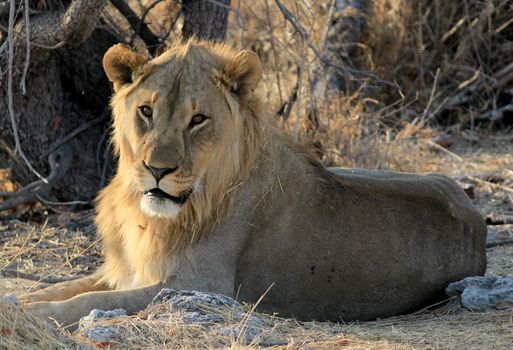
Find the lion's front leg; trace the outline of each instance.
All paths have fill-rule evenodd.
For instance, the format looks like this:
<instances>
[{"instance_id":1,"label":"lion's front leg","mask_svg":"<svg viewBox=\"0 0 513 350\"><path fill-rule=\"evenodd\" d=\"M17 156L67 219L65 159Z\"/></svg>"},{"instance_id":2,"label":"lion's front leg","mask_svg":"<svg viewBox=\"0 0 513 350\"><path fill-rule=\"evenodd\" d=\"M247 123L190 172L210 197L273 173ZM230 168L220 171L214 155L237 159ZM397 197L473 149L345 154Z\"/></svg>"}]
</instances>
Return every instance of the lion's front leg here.
<instances>
[{"instance_id":1,"label":"lion's front leg","mask_svg":"<svg viewBox=\"0 0 513 350\"><path fill-rule=\"evenodd\" d=\"M164 283L160 283L146 287L128 290L99 291L80 294L70 299L62 301L48 301L35 302L25 305L24 309L29 312L37 316L54 319L62 325L67 326L74 329L80 318L87 315L92 309L111 310L121 308L126 310L130 314L137 312L145 308L161 290L162 288L166 287Z\"/></svg>"},{"instance_id":2,"label":"lion's front leg","mask_svg":"<svg viewBox=\"0 0 513 350\"><path fill-rule=\"evenodd\" d=\"M108 289L106 283L100 282L100 274L96 272L96 274L75 280L58 283L41 290L20 296L20 300L24 303L29 303L47 301L56 301L65 300L86 292L99 291Z\"/></svg>"}]
</instances>

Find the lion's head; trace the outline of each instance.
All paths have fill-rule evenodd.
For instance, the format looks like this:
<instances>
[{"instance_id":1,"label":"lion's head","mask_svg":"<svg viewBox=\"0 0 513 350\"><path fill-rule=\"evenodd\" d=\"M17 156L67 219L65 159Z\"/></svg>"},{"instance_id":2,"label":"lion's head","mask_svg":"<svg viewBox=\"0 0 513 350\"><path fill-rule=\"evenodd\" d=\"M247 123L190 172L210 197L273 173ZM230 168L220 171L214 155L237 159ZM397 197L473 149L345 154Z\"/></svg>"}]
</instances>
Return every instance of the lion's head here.
<instances>
[{"instance_id":1,"label":"lion's head","mask_svg":"<svg viewBox=\"0 0 513 350\"><path fill-rule=\"evenodd\" d=\"M114 119L114 145L120 159L117 178L123 177L122 181L137 199L141 210L146 216L160 219L175 220L182 216L193 216L196 221L216 210L232 187L237 186L244 172L248 170L250 159L256 152L261 126L257 100L253 93L261 77L261 64L255 53L248 51L235 52L224 44L213 44L192 39L185 43L178 43L156 58L149 59L120 44L108 50L103 60L105 72L114 85L115 93L111 102Z\"/></svg>"}]
</instances>

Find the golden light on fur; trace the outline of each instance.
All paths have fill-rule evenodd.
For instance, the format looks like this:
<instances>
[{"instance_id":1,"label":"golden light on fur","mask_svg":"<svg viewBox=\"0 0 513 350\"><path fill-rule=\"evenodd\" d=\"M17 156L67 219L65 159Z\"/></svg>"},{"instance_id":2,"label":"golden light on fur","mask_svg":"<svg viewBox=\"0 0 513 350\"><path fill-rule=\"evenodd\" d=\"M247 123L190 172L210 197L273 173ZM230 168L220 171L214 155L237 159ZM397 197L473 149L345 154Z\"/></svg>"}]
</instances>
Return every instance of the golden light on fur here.
<instances>
[{"instance_id":1,"label":"golden light on fur","mask_svg":"<svg viewBox=\"0 0 513 350\"><path fill-rule=\"evenodd\" d=\"M248 51L237 53L225 44L214 44L193 39L185 43L178 42L160 56L147 62L138 54L123 46L115 46L106 53L104 63L107 73L117 90L111 102L114 118L114 132L113 139L116 152L119 156L119 169L111 184L102 191L98 198L98 214L96 222L107 246L115 246L122 242L126 256L136 257L130 268L123 263L125 256L116 256L119 249L105 249L113 255L107 257L103 280L113 287L149 284L165 279L174 266L172 259L173 253L212 232L228 211L234 191L248 176L250 166L265 138L265 131L269 126L269 119L256 107L260 103L252 91L257 86L262 71L257 55ZM210 73L208 77L212 84L208 93L209 103L224 105L229 115L222 119L214 115L216 126L223 134L215 145L215 152L207 152L201 147L188 151L196 153L184 175L193 179L183 190L191 191L190 197L182 206L167 200L142 195L144 191L155 185L153 179L141 169L144 152L136 148L134 125L126 119L133 118L133 98L144 85L149 73L160 69L173 75L182 83L181 89L191 92L184 100L189 99L192 109L201 108L201 103L194 93L192 74L200 70ZM141 97L151 103L158 99L168 97L170 76L161 74L156 81L150 82L161 89L146 93L151 97ZM136 281L120 281L120 276L132 275L123 272L128 268L136 269ZM178 185L165 182L168 176L162 180L165 191L174 196L179 193L169 193ZM163 135L151 135L153 140ZM126 78L129 71L132 80Z\"/></svg>"}]
</instances>

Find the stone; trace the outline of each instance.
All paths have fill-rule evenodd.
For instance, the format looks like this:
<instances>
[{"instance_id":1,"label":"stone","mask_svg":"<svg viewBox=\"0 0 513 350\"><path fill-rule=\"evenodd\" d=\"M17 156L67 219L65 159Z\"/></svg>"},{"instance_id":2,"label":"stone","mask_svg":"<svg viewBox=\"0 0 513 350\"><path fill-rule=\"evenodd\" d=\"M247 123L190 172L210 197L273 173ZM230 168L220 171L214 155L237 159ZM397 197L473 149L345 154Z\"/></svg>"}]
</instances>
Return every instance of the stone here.
<instances>
[{"instance_id":1,"label":"stone","mask_svg":"<svg viewBox=\"0 0 513 350\"><path fill-rule=\"evenodd\" d=\"M105 311L96 309L93 309L88 316L82 317L79 322L78 332L80 332L82 336L86 337L97 343L109 343L121 340L120 339L120 332L117 326L103 325L98 324L97 322L102 319L111 319L113 318L128 315L124 309L117 309L109 311Z\"/></svg>"},{"instance_id":2,"label":"stone","mask_svg":"<svg viewBox=\"0 0 513 350\"><path fill-rule=\"evenodd\" d=\"M485 311L491 309L499 309L506 308L510 305L513 305L513 275L503 277L501 276L482 276L468 277L460 281L451 283L446 289L447 296L457 296L462 306L472 311Z\"/></svg>"},{"instance_id":3,"label":"stone","mask_svg":"<svg viewBox=\"0 0 513 350\"><path fill-rule=\"evenodd\" d=\"M488 226L488 231L486 241L486 248L507 244L513 244L513 224L507 224L505 225L500 225Z\"/></svg>"},{"instance_id":4,"label":"stone","mask_svg":"<svg viewBox=\"0 0 513 350\"><path fill-rule=\"evenodd\" d=\"M264 321L255 315L244 312L240 303L233 299L223 295L219 294L194 291L177 290L165 288L153 299L152 304L167 303L172 309L173 313L157 314L149 314L148 319L166 320L173 316L177 316L186 323L193 324L199 324L205 327L211 327L215 325L221 325L217 332L221 335L232 337L242 344L248 344L253 342L255 338L261 335L265 327L269 327ZM222 312L222 307L233 309L228 313Z\"/></svg>"},{"instance_id":5,"label":"stone","mask_svg":"<svg viewBox=\"0 0 513 350\"><path fill-rule=\"evenodd\" d=\"M221 335L236 339L240 344L249 344L258 340L258 338L270 325L256 315L244 311L241 304L232 298L219 294L194 291L178 290L163 288L153 300L151 305L166 304L170 306L171 310L162 311L162 308L157 308L155 312L150 312L147 316L147 320L155 320L166 322L172 318L178 319L188 324L197 324L207 328L217 327L217 332ZM95 309L91 311L89 315L80 319L78 330L82 336L86 337L97 343L106 344L117 342L121 339L121 330L115 325L106 324L98 321L105 319L110 319L121 316L126 316L126 311L122 309L104 311Z\"/></svg>"}]
</instances>

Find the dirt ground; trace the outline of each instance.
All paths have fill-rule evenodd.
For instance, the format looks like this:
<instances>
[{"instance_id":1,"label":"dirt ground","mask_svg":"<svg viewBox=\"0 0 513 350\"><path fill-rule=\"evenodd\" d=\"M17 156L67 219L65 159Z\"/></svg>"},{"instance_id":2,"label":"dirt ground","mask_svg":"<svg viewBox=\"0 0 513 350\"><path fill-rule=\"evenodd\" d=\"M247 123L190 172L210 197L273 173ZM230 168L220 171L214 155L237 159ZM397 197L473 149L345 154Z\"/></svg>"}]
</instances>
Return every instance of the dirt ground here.
<instances>
[{"instance_id":1,"label":"dirt ground","mask_svg":"<svg viewBox=\"0 0 513 350\"><path fill-rule=\"evenodd\" d=\"M508 309L485 312L471 312L451 301L410 314L369 322L344 324L324 323L299 323L293 320L273 319L273 331L280 341L267 344L275 348L325 349L329 348L362 349L513 349L513 309ZM101 249L92 220L94 211L71 212L66 206L55 206L30 221L14 216L4 216L0 222L0 278L0 294L13 293L20 295L26 292L60 280L89 274L102 262ZM427 168L445 173L458 181L476 204L487 221L490 235L495 235L487 250L488 260L487 275L513 275L513 136L506 135L492 140L482 140L478 147L463 140L458 141L450 150L432 150L432 164L425 164ZM194 342L194 332L189 330L180 334L181 343L166 343L169 348L204 347ZM67 335L65 346L75 347L76 343L84 343L83 339ZM130 343L127 339L119 344L115 347L141 347L140 343ZM169 325L160 329L160 336L173 337ZM143 321L134 316L130 320L131 325L141 325ZM148 340L148 348L158 348L155 342ZM0 348L5 337L0 326ZM208 347L225 347L209 343ZM243 347L233 344L227 347ZM250 344L252 349L259 346Z\"/></svg>"}]
</instances>

